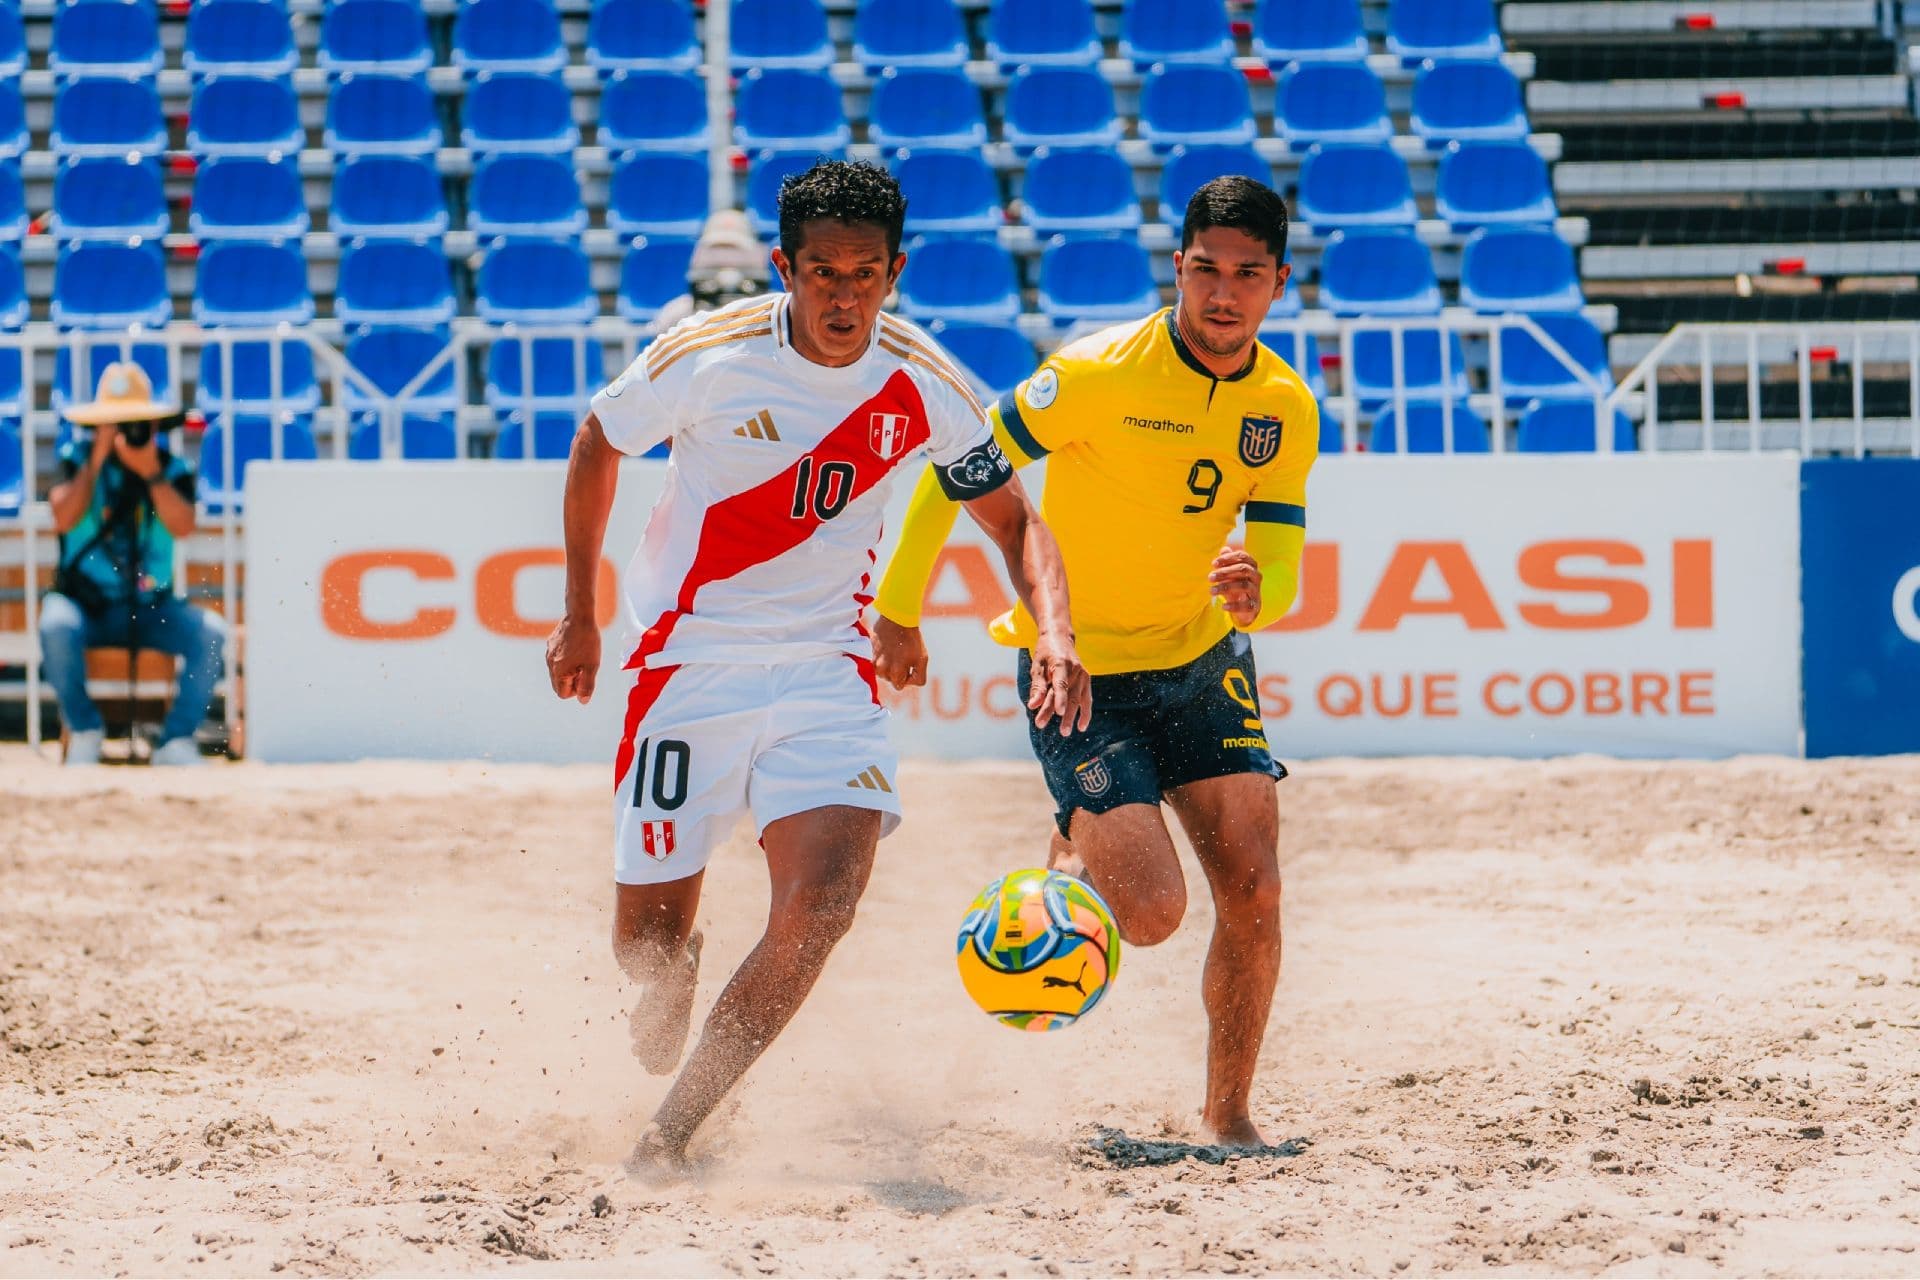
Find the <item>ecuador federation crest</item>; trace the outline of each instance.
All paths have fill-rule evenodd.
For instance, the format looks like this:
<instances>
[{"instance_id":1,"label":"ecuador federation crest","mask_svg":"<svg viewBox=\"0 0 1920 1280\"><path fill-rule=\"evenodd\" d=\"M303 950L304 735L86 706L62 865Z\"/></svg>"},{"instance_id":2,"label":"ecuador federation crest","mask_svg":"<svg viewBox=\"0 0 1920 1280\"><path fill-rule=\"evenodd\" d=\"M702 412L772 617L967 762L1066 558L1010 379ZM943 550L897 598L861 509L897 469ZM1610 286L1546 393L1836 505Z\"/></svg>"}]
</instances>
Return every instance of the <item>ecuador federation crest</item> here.
<instances>
[{"instance_id":1,"label":"ecuador federation crest","mask_svg":"<svg viewBox=\"0 0 1920 1280\"><path fill-rule=\"evenodd\" d=\"M1249 467L1259 467L1271 461L1278 453L1282 439L1283 423L1278 416L1249 414L1243 416L1239 444L1239 455L1242 462Z\"/></svg>"}]
</instances>

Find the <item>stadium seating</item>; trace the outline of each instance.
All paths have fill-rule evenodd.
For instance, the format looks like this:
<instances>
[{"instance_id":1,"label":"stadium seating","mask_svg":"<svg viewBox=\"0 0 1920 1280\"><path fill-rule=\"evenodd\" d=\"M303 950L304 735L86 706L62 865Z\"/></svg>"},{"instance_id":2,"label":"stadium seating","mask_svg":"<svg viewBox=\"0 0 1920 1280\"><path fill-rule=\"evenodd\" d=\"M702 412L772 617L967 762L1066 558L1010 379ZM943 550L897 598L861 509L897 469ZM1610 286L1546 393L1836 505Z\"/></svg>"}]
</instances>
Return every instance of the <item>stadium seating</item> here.
<instances>
[{"instance_id":1,"label":"stadium seating","mask_svg":"<svg viewBox=\"0 0 1920 1280\"><path fill-rule=\"evenodd\" d=\"M399 76L425 73L434 61L424 12L414 0L335 0L327 5L322 22L317 57L318 65L330 73L367 73Z\"/></svg>"},{"instance_id":2,"label":"stadium seating","mask_svg":"<svg viewBox=\"0 0 1920 1280\"><path fill-rule=\"evenodd\" d=\"M276 344L265 342L236 342L232 344L232 396L225 394L227 366L226 348L211 343L201 349L197 395L199 407L209 412L269 413L285 411L309 412L320 403L320 389L315 374L312 350L304 341L295 340L277 344L280 352L280 396L274 396L273 349Z\"/></svg>"},{"instance_id":3,"label":"stadium seating","mask_svg":"<svg viewBox=\"0 0 1920 1280\"><path fill-rule=\"evenodd\" d=\"M56 156L124 156L129 153L157 156L166 148L167 136L156 86L151 79L94 79L67 80L57 86L49 145Z\"/></svg>"},{"instance_id":4,"label":"stadium seating","mask_svg":"<svg viewBox=\"0 0 1920 1280\"><path fill-rule=\"evenodd\" d=\"M602 348L596 340L576 342L555 337L524 342L509 337L494 341L487 353L485 391L486 402L497 410L525 408L530 402L537 407L554 407L556 402L570 407L584 404L606 381ZM528 369L522 364L530 355L532 395L523 390Z\"/></svg>"},{"instance_id":5,"label":"stadium seating","mask_svg":"<svg viewBox=\"0 0 1920 1280\"><path fill-rule=\"evenodd\" d=\"M1409 232L1380 229L1363 229L1333 233L1327 242L1321 258L1320 304L1340 316L1376 315L1393 316L1436 314L1443 303L1427 248Z\"/></svg>"},{"instance_id":6,"label":"stadium seating","mask_svg":"<svg viewBox=\"0 0 1920 1280\"><path fill-rule=\"evenodd\" d=\"M159 243L150 240L133 243L81 243L62 247L57 258L51 302L51 318L58 327L81 329L123 329L138 325L156 329L165 325L171 317L172 307Z\"/></svg>"},{"instance_id":7,"label":"stadium seating","mask_svg":"<svg viewBox=\"0 0 1920 1280\"><path fill-rule=\"evenodd\" d=\"M572 113L572 96L563 80L556 76L521 72L483 72L470 83L464 103L463 145L476 152L524 152L566 155L579 145L580 135Z\"/></svg>"},{"instance_id":8,"label":"stadium seating","mask_svg":"<svg viewBox=\"0 0 1920 1280\"><path fill-rule=\"evenodd\" d=\"M1412 228L1419 217L1406 164L1390 146L1337 144L1313 146L1302 164L1294 217L1322 233L1345 227L1379 226Z\"/></svg>"},{"instance_id":9,"label":"stadium seating","mask_svg":"<svg viewBox=\"0 0 1920 1280\"><path fill-rule=\"evenodd\" d=\"M991 323L1011 323L1021 311L1015 265L1007 251L993 240L932 238L917 241L908 247L908 261L899 284L899 308L908 317L925 321L937 318Z\"/></svg>"},{"instance_id":10,"label":"stadium seating","mask_svg":"<svg viewBox=\"0 0 1920 1280\"><path fill-rule=\"evenodd\" d=\"M19 515L25 494L22 445L18 423L9 416L0 418L0 518L11 518ZM17 388L18 376L18 353L7 353L13 357L15 383Z\"/></svg>"},{"instance_id":11,"label":"stadium seating","mask_svg":"<svg viewBox=\"0 0 1920 1280\"><path fill-rule=\"evenodd\" d=\"M1152 70L1142 87L1139 122L1140 135L1156 147L1164 149L1177 145L1232 145L1252 142L1257 134L1245 77L1229 66L1179 65Z\"/></svg>"},{"instance_id":12,"label":"stadium seating","mask_svg":"<svg viewBox=\"0 0 1920 1280\"><path fill-rule=\"evenodd\" d=\"M1026 170L1023 191L1024 221L1040 236L1064 232L1129 230L1141 226L1142 217L1130 166L1113 152L1100 150L1040 151Z\"/></svg>"},{"instance_id":13,"label":"stadium seating","mask_svg":"<svg viewBox=\"0 0 1920 1280\"><path fill-rule=\"evenodd\" d=\"M408 238L437 236L448 230L449 218L441 177L432 160L420 157L393 155L365 155L347 159L335 170L329 219L331 229L345 237L391 237Z\"/></svg>"},{"instance_id":14,"label":"stadium seating","mask_svg":"<svg viewBox=\"0 0 1920 1280\"><path fill-rule=\"evenodd\" d=\"M854 19L853 59L873 72L886 67L918 67L963 68L968 56L966 33L956 6L948 0L864 0Z\"/></svg>"},{"instance_id":15,"label":"stadium seating","mask_svg":"<svg viewBox=\"0 0 1920 1280\"><path fill-rule=\"evenodd\" d=\"M586 50L588 62L603 73L625 70L690 70L699 66L703 59L688 6L681 0L596 0L589 19Z\"/></svg>"},{"instance_id":16,"label":"stadium seating","mask_svg":"<svg viewBox=\"0 0 1920 1280\"><path fill-rule=\"evenodd\" d=\"M569 59L563 42L558 14L551 0L462 0L458 7L453 31L452 64L471 74L481 72L513 72L547 75L560 71Z\"/></svg>"},{"instance_id":17,"label":"stadium seating","mask_svg":"<svg viewBox=\"0 0 1920 1280\"><path fill-rule=\"evenodd\" d=\"M60 0L55 9L46 66L58 77L66 79L86 77L137 77L154 75L163 67L158 25L158 6L148 0Z\"/></svg>"},{"instance_id":18,"label":"stadium seating","mask_svg":"<svg viewBox=\"0 0 1920 1280\"><path fill-rule=\"evenodd\" d=\"M49 229L59 240L125 240L129 238L158 238L168 231L169 217L158 162L135 156L121 159L87 158L66 161L56 174ZM0 239L18 238L7 234L10 204L20 231L24 233L25 215L21 206L18 170L0 165ZM6 190L12 183L11 200Z\"/></svg>"},{"instance_id":19,"label":"stadium seating","mask_svg":"<svg viewBox=\"0 0 1920 1280\"><path fill-rule=\"evenodd\" d=\"M296 160L290 158L234 157L206 160L197 169L188 230L198 239L288 239L305 235L311 224Z\"/></svg>"},{"instance_id":20,"label":"stadium seating","mask_svg":"<svg viewBox=\"0 0 1920 1280\"><path fill-rule=\"evenodd\" d=\"M1191 63L1223 68L1234 56L1234 44L1223 0L1131 0L1123 13L1119 55L1143 67L1159 64Z\"/></svg>"},{"instance_id":21,"label":"stadium seating","mask_svg":"<svg viewBox=\"0 0 1920 1280\"><path fill-rule=\"evenodd\" d=\"M200 477L199 490L200 505L208 514L223 514L229 507L236 512L242 511L246 470L255 461L276 457L288 460L314 460L318 455L310 417L298 414L279 414L238 413L210 419L201 440L199 464ZM233 483L229 483L228 440L231 431Z\"/></svg>"},{"instance_id":22,"label":"stadium seating","mask_svg":"<svg viewBox=\"0 0 1920 1280\"><path fill-rule=\"evenodd\" d=\"M456 309L445 257L437 244L379 240L355 241L344 246L339 265L334 306L335 316L347 324L433 326L451 321Z\"/></svg>"},{"instance_id":23,"label":"stadium seating","mask_svg":"<svg viewBox=\"0 0 1920 1280\"><path fill-rule=\"evenodd\" d=\"M1502 385L1507 403L1517 408L1535 399L1574 398L1592 393L1584 384L1526 330L1508 327L1499 334ZM1604 385L1612 385L1603 337L1590 321L1578 313L1537 315L1532 320L1545 334L1559 344L1577 365L1595 376Z\"/></svg>"},{"instance_id":24,"label":"stadium seating","mask_svg":"<svg viewBox=\"0 0 1920 1280\"><path fill-rule=\"evenodd\" d=\"M397 457L411 461L450 460L458 457L458 434L453 414L437 414L407 413L400 418ZM353 416L347 440L347 458L354 461L374 461L382 458L382 423L380 415L365 412Z\"/></svg>"},{"instance_id":25,"label":"stadium seating","mask_svg":"<svg viewBox=\"0 0 1920 1280\"><path fill-rule=\"evenodd\" d=\"M765 238L778 234L777 202L779 187L786 177L805 171L821 158L817 151L800 152L763 152L752 158L747 193L747 212L757 235Z\"/></svg>"},{"instance_id":26,"label":"stadium seating","mask_svg":"<svg viewBox=\"0 0 1920 1280\"><path fill-rule=\"evenodd\" d=\"M298 103L291 83L284 79L244 76L223 76L203 78L194 88L187 141L189 149L199 156L215 156L296 154L304 141Z\"/></svg>"},{"instance_id":27,"label":"stadium seating","mask_svg":"<svg viewBox=\"0 0 1920 1280\"><path fill-rule=\"evenodd\" d=\"M124 334L92 337L69 332L56 352L50 404L57 414L72 403L92 400L101 373L111 362L131 360L147 372L156 400L169 403L173 395L174 379L167 347L159 342L129 342ZM78 396L74 394L75 367L77 363L81 385Z\"/></svg>"},{"instance_id":28,"label":"stadium seating","mask_svg":"<svg viewBox=\"0 0 1920 1280\"><path fill-rule=\"evenodd\" d=\"M18 159L27 149L31 138L26 126L24 104L17 81L0 77L0 160Z\"/></svg>"},{"instance_id":29,"label":"stadium seating","mask_svg":"<svg viewBox=\"0 0 1920 1280\"><path fill-rule=\"evenodd\" d=\"M1254 20L1253 53L1274 68L1291 62L1364 61L1370 47L1361 20L1359 0L1262 0Z\"/></svg>"},{"instance_id":30,"label":"stadium seating","mask_svg":"<svg viewBox=\"0 0 1920 1280\"><path fill-rule=\"evenodd\" d=\"M183 68L192 75L225 74L264 76L287 76L299 65L299 58L285 9L273 0L200 0L188 14L182 59Z\"/></svg>"},{"instance_id":31,"label":"stadium seating","mask_svg":"<svg viewBox=\"0 0 1920 1280\"><path fill-rule=\"evenodd\" d=\"M1462 305L1489 315L1511 312L1568 312L1578 310L1584 303L1571 248L1550 229L1535 227L1497 227L1480 230L1468 239L1462 258L1460 297Z\"/></svg>"},{"instance_id":32,"label":"stadium seating","mask_svg":"<svg viewBox=\"0 0 1920 1280\"><path fill-rule=\"evenodd\" d=\"M1161 305L1148 257L1136 240L1112 238L1058 238L1045 250L1040 264L1038 294L1039 310L1059 328L1083 321L1113 321L1137 317Z\"/></svg>"},{"instance_id":33,"label":"stadium seating","mask_svg":"<svg viewBox=\"0 0 1920 1280\"><path fill-rule=\"evenodd\" d=\"M10 4L0 5L0 80L9 80L25 71L28 62L24 29L17 6Z\"/></svg>"},{"instance_id":34,"label":"stadium seating","mask_svg":"<svg viewBox=\"0 0 1920 1280\"><path fill-rule=\"evenodd\" d=\"M305 257L295 248L279 244L240 241L210 243L200 257L193 302L193 318L205 326L269 326L281 323L300 324L314 318L315 304L308 282Z\"/></svg>"},{"instance_id":35,"label":"stadium seating","mask_svg":"<svg viewBox=\"0 0 1920 1280\"><path fill-rule=\"evenodd\" d=\"M1033 372L1038 360L1032 344L1016 327L959 322L935 322L930 330L938 342L965 367L991 396L1005 395Z\"/></svg>"},{"instance_id":36,"label":"stadium seating","mask_svg":"<svg viewBox=\"0 0 1920 1280\"><path fill-rule=\"evenodd\" d=\"M1404 396L1411 401L1465 400L1469 392L1466 355L1459 335L1452 333L1445 335L1448 369L1442 377L1442 332L1432 328L1414 328L1403 331L1402 378ZM1346 387L1370 412L1396 399L1393 371L1393 333L1385 330L1363 330L1353 334L1353 362Z\"/></svg>"},{"instance_id":37,"label":"stadium seating","mask_svg":"<svg viewBox=\"0 0 1920 1280\"><path fill-rule=\"evenodd\" d=\"M1102 53L1089 0L994 0L988 21L986 48L988 58L1004 67L1025 66L1092 66Z\"/></svg>"},{"instance_id":38,"label":"stadium seating","mask_svg":"<svg viewBox=\"0 0 1920 1280\"><path fill-rule=\"evenodd\" d=\"M26 209L26 200L23 180L18 167L0 163L0 242L17 242L26 234L29 221Z\"/></svg>"},{"instance_id":39,"label":"stadium seating","mask_svg":"<svg viewBox=\"0 0 1920 1280\"><path fill-rule=\"evenodd\" d=\"M483 157L470 178L468 228L483 237L513 236L574 237L586 228L587 217L572 163L556 156L511 154Z\"/></svg>"},{"instance_id":40,"label":"stadium seating","mask_svg":"<svg viewBox=\"0 0 1920 1280\"><path fill-rule=\"evenodd\" d=\"M329 95L324 139L327 149L343 155L379 154L431 156L444 142L431 91L423 80L400 76L362 74L342 76Z\"/></svg>"},{"instance_id":41,"label":"stadium seating","mask_svg":"<svg viewBox=\"0 0 1920 1280\"><path fill-rule=\"evenodd\" d=\"M1490 451L1490 436L1486 423L1462 401L1452 405L1451 426L1451 451L1448 447L1446 406L1440 403L1408 405L1406 430L1401 432L1398 411L1390 406L1375 419L1367 439L1368 450L1378 453L1436 454L1450 452L1460 454L1483 454Z\"/></svg>"},{"instance_id":42,"label":"stadium seating","mask_svg":"<svg viewBox=\"0 0 1920 1280\"><path fill-rule=\"evenodd\" d=\"M938 147L969 148L983 145L988 139L978 88L961 72L935 70L886 71L876 82L870 104L869 139L881 147Z\"/></svg>"},{"instance_id":43,"label":"stadium seating","mask_svg":"<svg viewBox=\"0 0 1920 1280\"><path fill-rule=\"evenodd\" d=\"M1183 219L1185 208L1195 190L1216 177L1232 174L1243 175L1271 185L1274 177L1272 168L1251 145L1225 147L1219 146L1176 147L1169 155L1162 171L1158 195L1162 219L1178 228Z\"/></svg>"},{"instance_id":44,"label":"stadium seating","mask_svg":"<svg viewBox=\"0 0 1920 1280\"><path fill-rule=\"evenodd\" d=\"M630 248L623 260L617 302L619 312L623 318L638 323L650 323L664 306L687 291L687 269L694 245L692 237L651 236Z\"/></svg>"},{"instance_id":45,"label":"stadium seating","mask_svg":"<svg viewBox=\"0 0 1920 1280\"><path fill-rule=\"evenodd\" d=\"M1596 452L1595 409L1592 399L1581 400L1552 400L1536 402L1521 420L1517 437L1517 450L1526 453ZM1613 412L1613 451L1632 452L1636 447L1633 424L1624 412L1617 409Z\"/></svg>"},{"instance_id":46,"label":"stadium seating","mask_svg":"<svg viewBox=\"0 0 1920 1280\"><path fill-rule=\"evenodd\" d=\"M1524 140L1530 131L1518 79L1500 62L1445 62L1427 64L1416 77L1411 100L1410 124L1412 132L1436 150L1451 141L1483 140L1487 141Z\"/></svg>"},{"instance_id":47,"label":"stadium seating","mask_svg":"<svg viewBox=\"0 0 1920 1280\"><path fill-rule=\"evenodd\" d=\"M1389 7L1386 38L1387 51L1411 65L1426 59L1496 59L1504 50L1493 0L1393 0Z\"/></svg>"},{"instance_id":48,"label":"stadium seating","mask_svg":"<svg viewBox=\"0 0 1920 1280\"><path fill-rule=\"evenodd\" d=\"M443 327L371 326L352 330L343 351L348 364L365 376L384 396L396 396L407 387L450 342L449 331ZM459 408L454 357L442 362L408 400L409 407L429 413L452 412ZM343 386L347 406L364 409L376 403L366 391L349 380Z\"/></svg>"},{"instance_id":49,"label":"stadium seating","mask_svg":"<svg viewBox=\"0 0 1920 1280\"><path fill-rule=\"evenodd\" d=\"M515 322L528 325L583 323L593 319L599 307L590 282L590 265L584 252L574 244L534 240L512 240L490 248L478 273L476 308L481 318L495 322Z\"/></svg>"},{"instance_id":50,"label":"stadium seating","mask_svg":"<svg viewBox=\"0 0 1920 1280\"><path fill-rule=\"evenodd\" d=\"M534 412L531 455L532 460L563 460L569 456L573 439L579 424L579 418L570 412ZM504 460L527 460L529 456L524 411L516 411L503 417L501 428L494 445L493 457Z\"/></svg>"},{"instance_id":51,"label":"stadium seating","mask_svg":"<svg viewBox=\"0 0 1920 1280\"><path fill-rule=\"evenodd\" d=\"M1050 67L1024 67L1014 73L1007 86L1004 128L1005 140L1017 149L1028 150L1041 146L1110 146L1121 138L1121 127L1116 117L1112 89L1098 71L1088 68Z\"/></svg>"},{"instance_id":52,"label":"stadium seating","mask_svg":"<svg viewBox=\"0 0 1920 1280\"><path fill-rule=\"evenodd\" d=\"M25 290L24 279L18 257L11 248L0 246L0 329L18 329L28 317L30 306Z\"/></svg>"},{"instance_id":53,"label":"stadium seating","mask_svg":"<svg viewBox=\"0 0 1920 1280\"><path fill-rule=\"evenodd\" d=\"M785 68L824 70L833 64L834 50L821 0L732 0L730 56L736 70Z\"/></svg>"},{"instance_id":54,"label":"stadium seating","mask_svg":"<svg viewBox=\"0 0 1920 1280\"><path fill-rule=\"evenodd\" d=\"M683 152L704 151L707 142L708 116L704 84L696 74L668 71L616 71L603 86L600 103L600 140L613 151L653 150Z\"/></svg>"},{"instance_id":55,"label":"stadium seating","mask_svg":"<svg viewBox=\"0 0 1920 1280\"><path fill-rule=\"evenodd\" d=\"M737 145L749 150L836 150L844 147L852 137L844 112L840 88L826 72L780 69L768 70L754 69L740 78L736 92L734 138Z\"/></svg>"},{"instance_id":56,"label":"stadium seating","mask_svg":"<svg viewBox=\"0 0 1920 1280\"><path fill-rule=\"evenodd\" d=\"M710 187L705 156L658 153L632 153L617 164L610 181L607 204L607 224L619 237L650 236L697 236L709 212Z\"/></svg>"},{"instance_id":57,"label":"stadium seating","mask_svg":"<svg viewBox=\"0 0 1920 1280\"><path fill-rule=\"evenodd\" d=\"M1488 225L1517 225L1551 223L1557 215L1547 165L1525 141L1451 143L1441 155L1435 193L1436 214L1461 232Z\"/></svg>"},{"instance_id":58,"label":"stadium seating","mask_svg":"<svg viewBox=\"0 0 1920 1280\"><path fill-rule=\"evenodd\" d=\"M1384 89L1378 76L1364 63L1306 63L1293 65L1281 76L1276 90L1275 123L1293 145L1305 145L1318 142L1386 143L1392 136L1392 125L1387 113Z\"/></svg>"},{"instance_id":59,"label":"stadium seating","mask_svg":"<svg viewBox=\"0 0 1920 1280\"><path fill-rule=\"evenodd\" d=\"M977 153L964 151L900 151L891 166L907 200L906 226L910 235L931 232L993 232L1003 223L1000 193L995 175ZM1131 191L1131 170L1126 170L1128 184Z\"/></svg>"}]
</instances>

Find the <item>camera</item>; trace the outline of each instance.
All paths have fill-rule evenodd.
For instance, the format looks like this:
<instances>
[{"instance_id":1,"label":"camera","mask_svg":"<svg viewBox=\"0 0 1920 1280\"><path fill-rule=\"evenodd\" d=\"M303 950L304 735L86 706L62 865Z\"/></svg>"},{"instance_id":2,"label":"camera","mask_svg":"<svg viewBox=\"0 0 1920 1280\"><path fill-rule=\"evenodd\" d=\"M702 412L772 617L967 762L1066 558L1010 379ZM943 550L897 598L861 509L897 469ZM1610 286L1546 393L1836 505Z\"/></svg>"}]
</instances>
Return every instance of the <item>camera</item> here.
<instances>
[{"instance_id":1,"label":"camera","mask_svg":"<svg viewBox=\"0 0 1920 1280\"><path fill-rule=\"evenodd\" d=\"M153 437L155 424L150 421L135 421L121 424L119 430L121 438L132 448L141 448L146 446Z\"/></svg>"}]
</instances>

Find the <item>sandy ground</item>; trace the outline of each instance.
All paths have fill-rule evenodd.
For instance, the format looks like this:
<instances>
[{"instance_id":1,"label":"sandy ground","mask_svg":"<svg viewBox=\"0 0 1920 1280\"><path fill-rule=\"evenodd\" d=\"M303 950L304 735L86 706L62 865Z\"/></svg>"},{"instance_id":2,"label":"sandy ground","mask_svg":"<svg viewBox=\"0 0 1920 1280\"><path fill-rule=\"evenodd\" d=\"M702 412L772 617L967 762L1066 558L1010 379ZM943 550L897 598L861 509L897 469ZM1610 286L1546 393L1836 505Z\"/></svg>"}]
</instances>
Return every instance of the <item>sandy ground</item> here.
<instances>
[{"instance_id":1,"label":"sandy ground","mask_svg":"<svg viewBox=\"0 0 1920 1280\"><path fill-rule=\"evenodd\" d=\"M1359 1273L1920 1274L1920 761L1671 765L1449 761L1307 763L1283 789L1287 960L1255 1117L1299 1155L1121 1169L1087 1148L1101 1126L1176 1143L1193 1137L1201 1064L1200 960L1211 923L1203 892L1172 943L1131 953L1110 999L1082 1026L1048 1037L1005 1031L967 1005L952 970L950 935L966 900L991 874L1037 860L1049 821L1032 768L919 766L905 773L906 827L883 846L872 892L813 1000L699 1142L693 1178L664 1188L627 1181L616 1164L664 1087L627 1058L624 990L609 955L605 771L416 765L62 773L10 748L0 768L0 1273L442 1273L518 1269L566 1275ZM708 876L703 1004L754 940L766 901L764 867L743 831Z\"/></svg>"}]
</instances>

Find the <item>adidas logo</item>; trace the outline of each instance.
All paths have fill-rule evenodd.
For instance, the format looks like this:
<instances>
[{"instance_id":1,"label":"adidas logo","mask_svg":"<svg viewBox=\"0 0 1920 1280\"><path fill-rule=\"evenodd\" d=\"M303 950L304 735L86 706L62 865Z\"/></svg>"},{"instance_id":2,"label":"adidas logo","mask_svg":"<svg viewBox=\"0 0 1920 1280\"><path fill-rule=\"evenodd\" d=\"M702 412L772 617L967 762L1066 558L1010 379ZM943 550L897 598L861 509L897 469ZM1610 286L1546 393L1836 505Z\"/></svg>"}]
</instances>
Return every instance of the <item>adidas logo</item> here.
<instances>
[{"instance_id":1,"label":"adidas logo","mask_svg":"<svg viewBox=\"0 0 1920 1280\"><path fill-rule=\"evenodd\" d=\"M850 788L874 790L890 793L894 790L876 765L867 769L846 785Z\"/></svg>"},{"instance_id":2,"label":"adidas logo","mask_svg":"<svg viewBox=\"0 0 1920 1280\"><path fill-rule=\"evenodd\" d=\"M741 426L736 428L733 434L742 437L778 442L781 438L771 417L770 411L763 410L754 417Z\"/></svg>"}]
</instances>

